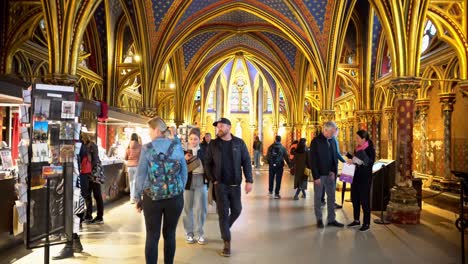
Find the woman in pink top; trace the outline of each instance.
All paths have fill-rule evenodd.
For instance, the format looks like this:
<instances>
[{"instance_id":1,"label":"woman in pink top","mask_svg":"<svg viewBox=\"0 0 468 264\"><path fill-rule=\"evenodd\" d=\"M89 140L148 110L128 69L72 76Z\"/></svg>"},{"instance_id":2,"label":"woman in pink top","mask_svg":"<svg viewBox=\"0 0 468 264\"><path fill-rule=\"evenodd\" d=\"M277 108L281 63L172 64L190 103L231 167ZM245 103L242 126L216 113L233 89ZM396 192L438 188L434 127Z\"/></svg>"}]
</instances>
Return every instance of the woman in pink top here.
<instances>
[{"instance_id":1,"label":"woman in pink top","mask_svg":"<svg viewBox=\"0 0 468 264\"><path fill-rule=\"evenodd\" d=\"M131 135L131 139L128 147L126 151L125 161L126 160L127 161L128 173L128 177L130 188L130 201L133 205L134 201L133 198L132 198L135 192L135 176L137 169L139 159L142 146L141 145L138 140L138 136L135 132Z\"/></svg>"}]
</instances>

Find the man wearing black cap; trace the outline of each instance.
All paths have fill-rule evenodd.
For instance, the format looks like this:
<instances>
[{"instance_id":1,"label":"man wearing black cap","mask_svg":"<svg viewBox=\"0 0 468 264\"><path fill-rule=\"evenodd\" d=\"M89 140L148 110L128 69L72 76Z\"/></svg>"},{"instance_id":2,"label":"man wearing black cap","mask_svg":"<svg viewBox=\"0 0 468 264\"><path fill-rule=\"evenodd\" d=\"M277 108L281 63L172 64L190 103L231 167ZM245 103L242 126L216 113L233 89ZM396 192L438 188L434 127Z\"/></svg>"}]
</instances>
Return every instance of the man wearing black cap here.
<instances>
[{"instance_id":1,"label":"man wearing black cap","mask_svg":"<svg viewBox=\"0 0 468 264\"><path fill-rule=\"evenodd\" d=\"M269 166L269 195L272 196L273 192L274 181L276 181L275 192L274 199L280 199L281 197L279 193L280 191L284 166L284 162L285 160L290 168L291 164L288 153L285 147L281 143L281 136L277 135L273 144L269 146L267 153L267 159Z\"/></svg>"},{"instance_id":2,"label":"man wearing black cap","mask_svg":"<svg viewBox=\"0 0 468 264\"><path fill-rule=\"evenodd\" d=\"M245 192L248 194L252 189L252 185L253 181L250 155L245 142L241 139L232 135L230 131L231 129L231 123L229 119L225 118L221 118L212 124L217 128L217 138L211 141L207 149L205 156L205 172L209 180L213 182L215 189L218 217L219 215L219 224L222 238L224 242L224 247L220 254L226 257L230 257L231 239L230 228L240 214L242 209L241 200L241 194L242 170L245 176Z\"/></svg>"}]
</instances>

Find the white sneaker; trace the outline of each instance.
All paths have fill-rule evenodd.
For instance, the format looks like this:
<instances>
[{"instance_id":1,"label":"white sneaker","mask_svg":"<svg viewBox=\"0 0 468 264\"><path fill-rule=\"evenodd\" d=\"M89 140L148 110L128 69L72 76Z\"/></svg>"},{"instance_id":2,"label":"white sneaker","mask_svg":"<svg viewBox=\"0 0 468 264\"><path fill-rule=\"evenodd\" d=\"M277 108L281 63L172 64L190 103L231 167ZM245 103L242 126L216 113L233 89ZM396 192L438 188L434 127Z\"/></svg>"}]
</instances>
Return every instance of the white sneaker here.
<instances>
[{"instance_id":1,"label":"white sneaker","mask_svg":"<svg viewBox=\"0 0 468 264\"><path fill-rule=\"evenodd\" d=\"M186 235L186 243L191 244L193 244L195 242L193 236L191 235Z\"/></svg>"},{"instance_id":2,"label":"white sneaker","mask_svg":"<svg viewBox=\"0 0 468 264\"><path fill-rule=\"evenodd\" d=\"M206 241L203 236L200 236L198 239L198 244L202 245L206 244Z\"/></svg>"}]
</instances>

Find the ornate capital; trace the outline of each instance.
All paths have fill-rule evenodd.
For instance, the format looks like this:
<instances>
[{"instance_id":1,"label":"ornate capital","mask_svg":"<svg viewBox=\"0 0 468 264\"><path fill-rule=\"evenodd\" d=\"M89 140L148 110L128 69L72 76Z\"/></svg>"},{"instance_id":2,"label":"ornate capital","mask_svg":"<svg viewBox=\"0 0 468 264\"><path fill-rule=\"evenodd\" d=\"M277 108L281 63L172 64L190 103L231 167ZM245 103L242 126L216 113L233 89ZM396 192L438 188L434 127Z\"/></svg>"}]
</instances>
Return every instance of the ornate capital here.
<instances>
[{"instance_id":1,"label":"ornate capital","mask_svg":"<svg viewBox=\"0 0 468 264\"><path fill-rule=\"evenodd\" d=\"M383 109L384 115L389 119L393 119L395 114L395 109L392 107L387 107Z\"/></svg>"},{"instance_id":2,"label":"ornate capital","mask_svg":"<svg viewBox=\"0 0 468 264\"><path fill-rule=\"evenodd\" d=\"M391 80L390 85L391 89L393 90L396 95L397 99L403 99L408 100L415 99L417 94L416 90L421 87L421 78L417 77L402 77Z\"/></svg>"},{"instance_id":3,"label":"ornate capital","mask_svg":"<svg viewBox=\"0 0 468 264\"><path fill-rule=\"evenodd\" d=\"M378 110L374 110L373 112L373 116L376 122L380 122L382 117L382 111Z\"/></svg>"},{"instance_id":4,"label":"ornate capital","mask_svg":"<svg viewBox=\"0 0 468 264\"><path fill-rule=\"evenodd\" d=\"M439 94L440 101L442 104L442 111L446 111L453 112L453 106L456 100L455 101L456 96L455 93L442 93L444 94Z\"/></svg>"},{"instance_id":5,"label":"ornate capital","mask_svg":"<svg viewBox=\"0 0 468 264\"><path fill-rule=\"evenodd\" d=\"M365 123L367 119L367 112L362 110L360 110L355 112L357 120L360 123Z\"/></svg>"},{"instance_id":6,"label":"ornate capital","mask_svg":"<svg viewBox=\"0 0 468 264\"><path fill-rule=\"evenodd\" d=\"M321 110L320 113L320 118L321 122L333 121L334 120L335 112L334 110Z\"/></svg>"},{"instance_id":7,"label":"ornate capital","mask_svg":"<svg viewBox=\"0 0 468 264\"><path fill-rule=\"evenodd\" d=\"M44 82L50 84L59 85L70 86L74 86L78 84L78 78L76 75L62 74L49 74L44 78Z\"/></svg>"},{"instance_id":8,"label":"ornate capital","mask_svg":"<svg viewBox=\"0 0 468 264\"><path fill-rule=\"evenodd\" d=\"M146 117L151 118L156 117L157 115L157 110L155 109L151 109L147 108L149 109L142 109L140 112L140 114Z\"/></svg>"},{"instance_id":9,"label":"ornate capital","mask_svg":"<svg viewBox=\"0 0 468 264\"><path fill-rule=\"evenodd\" d=\"M462 80L464 81L460 81L458 84L460 88L461 89L459 89L461 93L464 98L467 97L468 97L468 80Z\"/></svg>"},{"instance_id":10,"label":"ornate capital","mask_svg":"<svg viewBox=\"0 0 468 264\"><path fill-rule=\"evenodd\" d=\"M420 99L416 100L416 106L419 112L419 115L427 115L427 112L430 106L430 101L427 99Z\"/></svg>"}]
</instances>

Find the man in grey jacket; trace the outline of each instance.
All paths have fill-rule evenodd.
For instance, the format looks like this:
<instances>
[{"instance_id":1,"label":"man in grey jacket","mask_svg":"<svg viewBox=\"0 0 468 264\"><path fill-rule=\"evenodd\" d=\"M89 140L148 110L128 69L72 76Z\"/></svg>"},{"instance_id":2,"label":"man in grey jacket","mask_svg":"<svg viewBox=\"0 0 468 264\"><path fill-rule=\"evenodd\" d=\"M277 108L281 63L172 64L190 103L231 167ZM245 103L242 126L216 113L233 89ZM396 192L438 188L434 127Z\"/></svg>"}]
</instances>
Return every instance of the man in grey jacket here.
<instances>
[{"instance_id":1,"label":"man in grey jacket","mask_svg":"<svg viewBox=\"0 0 468 264\"><path fill-rule=\"evenodd\" d=\"M252 189L253 180L252 177L252 171L250 155L246 146L245 142L241 139L232 135L230 131L231 129L231 123L229 119L225 118L221 118L212 124L217 128L217 138L211 141L207 149L205 156L205 172L209 180L214 184L221 236L224 242L224 248L220 253L222 256L229 257L231 253L231 237L230 228L239 216L242 210L241 197L242 170L245 177L245 192L248 194Z\"/></svg>"}]
</instances>

